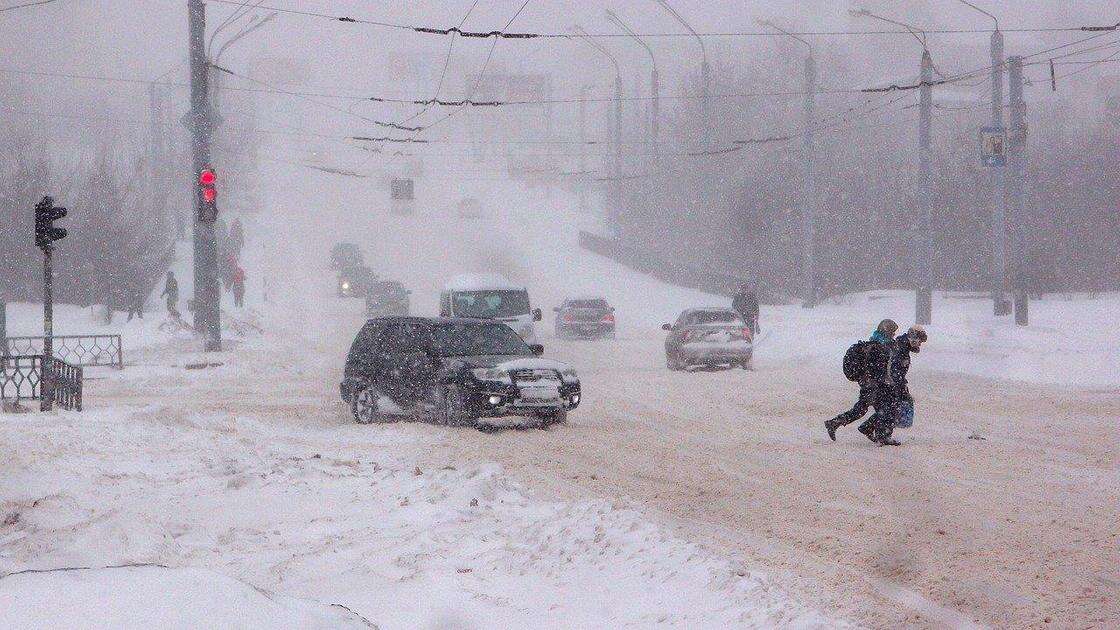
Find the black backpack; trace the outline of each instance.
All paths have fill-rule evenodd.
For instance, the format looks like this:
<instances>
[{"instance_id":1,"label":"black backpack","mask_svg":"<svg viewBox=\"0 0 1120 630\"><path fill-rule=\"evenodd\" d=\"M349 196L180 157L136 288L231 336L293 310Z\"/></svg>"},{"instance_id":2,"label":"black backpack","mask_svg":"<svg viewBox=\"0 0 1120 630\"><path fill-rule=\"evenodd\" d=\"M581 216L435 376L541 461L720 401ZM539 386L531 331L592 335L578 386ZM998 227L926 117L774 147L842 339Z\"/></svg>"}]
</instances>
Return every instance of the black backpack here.
<instances>
[{"instance_id":1,"label":"black backpack","mask_svg":"<svg viewBox=\"0 0 1120 630\"><path fill-rule=\"evenodd\" d=\"M842 365L844 374L847 379L854 382L860 381L867 373L867 348L871 341L860 341L849 347L844 356Z\"/></svg>"}]
</instances>

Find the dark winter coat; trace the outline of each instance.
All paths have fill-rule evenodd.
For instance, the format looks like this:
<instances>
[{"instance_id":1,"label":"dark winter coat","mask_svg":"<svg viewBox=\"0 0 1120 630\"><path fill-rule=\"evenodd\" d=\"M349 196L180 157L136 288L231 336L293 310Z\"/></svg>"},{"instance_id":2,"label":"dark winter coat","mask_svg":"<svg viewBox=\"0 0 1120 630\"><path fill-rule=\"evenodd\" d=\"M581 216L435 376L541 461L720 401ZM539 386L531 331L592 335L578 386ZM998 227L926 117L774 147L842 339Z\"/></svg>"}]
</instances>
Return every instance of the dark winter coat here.
<instances>
[{"instance_id":1,"label":"dark winter coat","mask_svg":"<svg viewBox=\"0 0 1120 630\"><path fill-rule=\"evenodd\" d=\"M165 285L163 292L161 293L161 297L165 296L173 301L177 301L179 296L179 289L177 281L175 278L168 278Z\"/></svg>"},{"instance_id":2,"label":"dark winter coat","mask_svg":"<svg viewBox=\"0 0 1120 630\"><path fill-rule=\"evenodd\" d=\"M890 375L897 392L903 400L912 400L909 390L907 378L911 363L911 352L916 351L911 347L909 334L907 333L895 338L892 358L890 362Z\"/></svg>"},{"instance_id":3,"label":"dark winter coat","mask_svg":"<svg viewBox=\"0 0 1120 630\"><path fill-rule=\"evenodd\" d=\"M872 343L866 346L867 369L865 379L877 387L887 387L893 383L893 376L890 369L896 344L894 340L884 340L879 337L879 333L874 333L871 339Z\"/></svg>"},{"instance_id":4,"label":"dark winter coat","mask_svg":"<svg viewBox=\"0 0 1120 630\"><path fill-rule=\"evenodd\" d=\"M754 292L739 292L733 297L732 308L744 317L748 322L756 320L759 315L759 305L757 297Z\"/></svg>"}]
</instances>

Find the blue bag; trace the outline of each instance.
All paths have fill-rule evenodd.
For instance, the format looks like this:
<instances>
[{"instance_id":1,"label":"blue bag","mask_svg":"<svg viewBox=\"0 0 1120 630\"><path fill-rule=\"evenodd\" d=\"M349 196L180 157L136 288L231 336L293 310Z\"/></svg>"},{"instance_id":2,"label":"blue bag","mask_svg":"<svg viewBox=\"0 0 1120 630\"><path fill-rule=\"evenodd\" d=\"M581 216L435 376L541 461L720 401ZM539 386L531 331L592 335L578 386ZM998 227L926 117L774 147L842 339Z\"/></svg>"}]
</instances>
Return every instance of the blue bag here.
<instances>
[{"instance_id":1,"label":"blue bag","mask_svg":"<svg viewBox=\"0 0 1120 630\"><path fill-rule=\"evenodd\" d=\"M896 428L908 428L912 427L914 419L914 406L912 402L908 401L902 401L897 419Z\"/></svg>"}]
</instances>

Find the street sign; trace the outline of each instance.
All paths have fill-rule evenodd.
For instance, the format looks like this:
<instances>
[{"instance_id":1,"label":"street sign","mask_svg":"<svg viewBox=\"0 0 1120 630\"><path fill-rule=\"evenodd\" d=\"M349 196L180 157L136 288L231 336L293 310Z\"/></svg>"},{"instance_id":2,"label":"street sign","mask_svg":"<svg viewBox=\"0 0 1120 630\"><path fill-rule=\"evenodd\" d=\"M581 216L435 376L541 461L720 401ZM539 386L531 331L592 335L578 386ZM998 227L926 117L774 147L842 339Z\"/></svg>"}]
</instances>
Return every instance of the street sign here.
<instances>
[{"instance_id":1,"label":"street sign","mask_svg":"<svg viewBox=\"0 0 1120 630\"><path fill-rule=\"evenodd\" d=\"M414 198L414 183L412 179L407 179L395 178L391 180L391 199L395 201L412 201Z\"/></svg>"},{"instance_id":2,"label":"street sign","mask_svg":"<svg viewBox=\"0 0 1120 630\"><path fill-rule=\"evenodd\" d=\"M984 167L1004 167L1006 163L1007 138L1006 129L1002 127L983 127L981 130L981 162Z\"/></svg>"}]
</instances>

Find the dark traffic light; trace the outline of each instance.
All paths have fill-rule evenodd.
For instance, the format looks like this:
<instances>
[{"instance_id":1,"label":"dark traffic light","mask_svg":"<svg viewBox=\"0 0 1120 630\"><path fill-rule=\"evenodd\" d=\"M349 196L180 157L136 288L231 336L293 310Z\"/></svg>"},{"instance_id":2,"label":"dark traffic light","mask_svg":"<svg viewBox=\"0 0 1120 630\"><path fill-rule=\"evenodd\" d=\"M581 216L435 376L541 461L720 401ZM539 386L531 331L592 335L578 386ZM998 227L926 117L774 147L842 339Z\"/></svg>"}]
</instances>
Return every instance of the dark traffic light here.
<instances>
[{"instance_id":1,"label":"dark traffic light","mask_svg":"<svg viewBox=\"0 0 1120 630\"><path fill-rule=\"evenodd\" d=\"M199 175L199 217L202 222L214 222L217 218L217 207L216 200L217 196L216 183L216 174L214 170L210 168L203 168Z\"/></svg>"},{"instance_id":2,"label":"dark traffic light","mask_svg":"<svg viewBox=\"0 0 1120 630\"><path fill-rule=\"evenodd\" d=\"M49 247L53 242L61 240L67 236L67 230L54 226L54 221L67 216L67 209L53 206L53 199L47 195L35 206L35 241L37 246L44 249Z\"/></svg>"}]
</instances>

